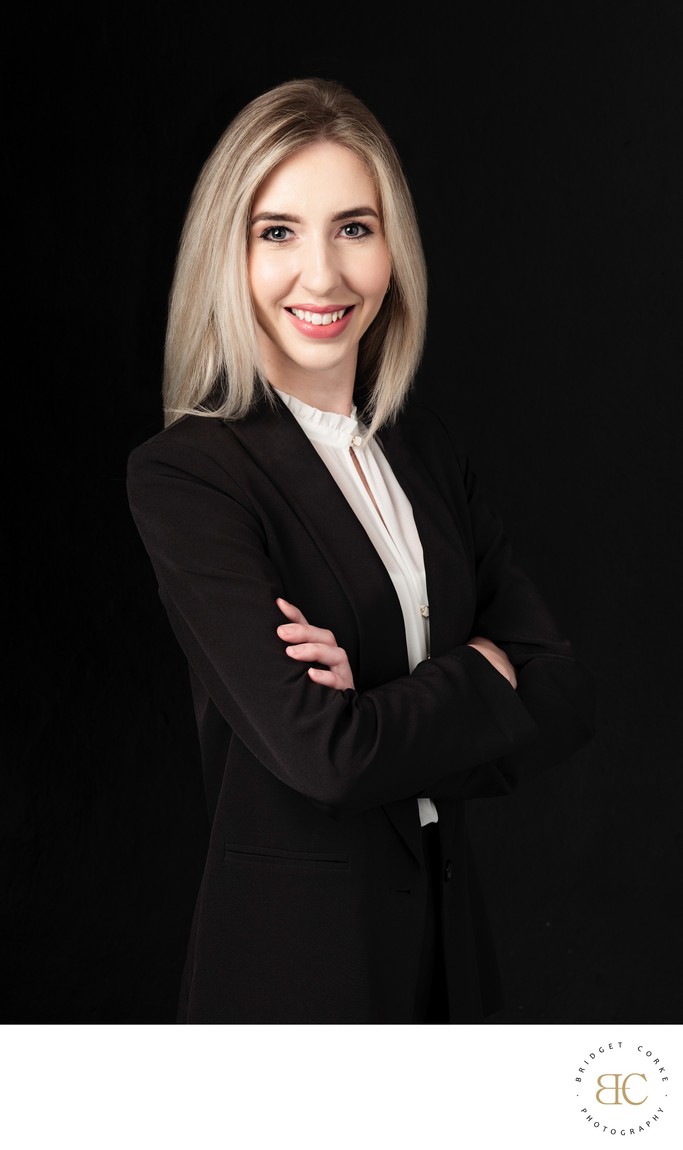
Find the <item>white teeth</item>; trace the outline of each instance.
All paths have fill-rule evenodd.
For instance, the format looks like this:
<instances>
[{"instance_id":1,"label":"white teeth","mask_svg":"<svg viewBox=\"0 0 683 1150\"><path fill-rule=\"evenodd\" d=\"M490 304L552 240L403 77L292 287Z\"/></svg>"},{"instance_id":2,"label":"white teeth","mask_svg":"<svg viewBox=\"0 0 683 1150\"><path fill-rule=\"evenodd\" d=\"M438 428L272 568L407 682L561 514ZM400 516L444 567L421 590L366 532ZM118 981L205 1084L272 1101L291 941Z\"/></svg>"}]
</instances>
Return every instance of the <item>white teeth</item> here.
<instances>
[{"instance_id":1,"label":"white teeth","mask_svg":"<svg viewBox=\"0 0 683 1150\"><path fill-rule=\"evenodd\" d=\"M295 316L301 320L318 326L323 325L328 325L341 319L347 310L346 308L329 313L321 313L305 311L297 308L290 309Z\"/></svg>"}]
</instances>

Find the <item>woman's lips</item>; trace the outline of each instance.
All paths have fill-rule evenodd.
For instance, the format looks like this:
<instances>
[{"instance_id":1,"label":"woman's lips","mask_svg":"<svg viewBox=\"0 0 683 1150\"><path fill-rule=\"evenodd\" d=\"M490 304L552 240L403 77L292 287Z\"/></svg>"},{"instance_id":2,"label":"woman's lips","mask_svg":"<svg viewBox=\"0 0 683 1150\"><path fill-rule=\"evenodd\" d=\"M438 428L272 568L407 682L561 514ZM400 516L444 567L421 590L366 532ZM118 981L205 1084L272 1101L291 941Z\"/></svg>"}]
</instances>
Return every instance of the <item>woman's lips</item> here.
<instances>
[{"instance_id":1,"label":"woman's lips","mask_svg":"<svg viewBox=\"0 0 683 1150\"><path fill-rule=\"evenodd\" d=\"M343 333L349 324L354 308L351 306L344 308L309 309L305 308L285 308L294 327L299 332L309 338L318 339L331 339Z\"/></svg>"}]
</instances>

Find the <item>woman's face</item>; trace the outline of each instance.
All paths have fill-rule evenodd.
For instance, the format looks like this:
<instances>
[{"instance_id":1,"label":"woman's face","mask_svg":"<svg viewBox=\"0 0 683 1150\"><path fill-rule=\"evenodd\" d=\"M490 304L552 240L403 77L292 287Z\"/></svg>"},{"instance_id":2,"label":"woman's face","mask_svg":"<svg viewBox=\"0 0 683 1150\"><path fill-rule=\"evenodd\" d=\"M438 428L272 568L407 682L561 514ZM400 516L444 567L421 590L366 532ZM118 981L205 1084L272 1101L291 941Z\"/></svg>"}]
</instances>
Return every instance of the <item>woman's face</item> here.
<instances>
[{"instance_id":1,"label":"woman's face","mask_svg":"<svg viewBox=\"0 0 683 1150\"><path fill-rule=\"evenodd\" d=\"M311 390L321 385L325 393L336 388L352 393L359 342L379 311L390 281L391 263L380 222L378 198L371 177L359 159L345 147L329 142L309 144L277 166L257 191L252 210L248 264L251 291L259 327L260 345L268 378L275 387L311 402Z\"/></svg>"}]
</instances>

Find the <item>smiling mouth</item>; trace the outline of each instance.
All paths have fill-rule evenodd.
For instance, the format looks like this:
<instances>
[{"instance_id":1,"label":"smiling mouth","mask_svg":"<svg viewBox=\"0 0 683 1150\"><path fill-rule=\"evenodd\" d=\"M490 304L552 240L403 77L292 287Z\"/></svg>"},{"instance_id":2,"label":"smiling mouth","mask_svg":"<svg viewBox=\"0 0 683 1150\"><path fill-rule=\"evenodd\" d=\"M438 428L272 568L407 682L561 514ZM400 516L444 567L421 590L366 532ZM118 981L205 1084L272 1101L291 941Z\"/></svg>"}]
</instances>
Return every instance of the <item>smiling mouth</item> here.
<instances>
[{"instance_id":1,"label":"smiling mouth","mask_svg":"<svg viewBox=\"0 0 683 1150\"><path fill-rule=\"evenodd\" d=\"M340 320L352 309L348 307L337 310L328 312L311 312L296 308L287 308L287 310L299 320L305 322L318 326L327 326Z\"/></svg>"}]
</instances>

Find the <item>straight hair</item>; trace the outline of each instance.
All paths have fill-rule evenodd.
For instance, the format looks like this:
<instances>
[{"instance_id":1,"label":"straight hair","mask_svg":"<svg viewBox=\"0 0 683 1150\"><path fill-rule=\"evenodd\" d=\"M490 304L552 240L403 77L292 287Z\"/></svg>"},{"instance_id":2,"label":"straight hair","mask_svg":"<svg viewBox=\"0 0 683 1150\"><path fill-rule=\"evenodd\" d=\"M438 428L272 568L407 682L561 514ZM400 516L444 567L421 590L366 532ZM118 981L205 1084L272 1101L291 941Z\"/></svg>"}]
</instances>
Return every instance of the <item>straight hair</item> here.
<instances>
[{"instance_id":1,"label":"straight hair","mask_svg":"<svg viewBox=\"0 0 683 1150\"><path fill-rule=\"evenodd\" d=\"M187 413L240 420L261 396L275 402L262 365L248 274L248 245L252 207L258 189L278 164L309 144L324 141L339 144L353 152L367 168L377 191L382 229L391 261L391 287L359 347L356 389L360 411L372 434L383 425L393 422L404 404L423 355L427 314L427 270L414 202L398 152L389 135L369 108L339 82L315 77L287 81L253 99L229 123L199 173L184 220L169 299L162 388L165 427Z\"/></svg>"}]
</instances>

